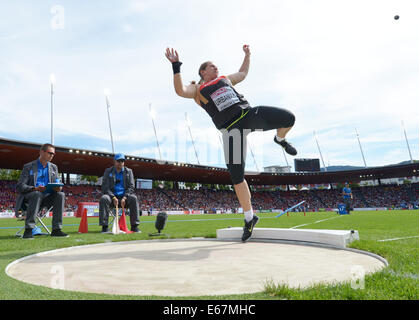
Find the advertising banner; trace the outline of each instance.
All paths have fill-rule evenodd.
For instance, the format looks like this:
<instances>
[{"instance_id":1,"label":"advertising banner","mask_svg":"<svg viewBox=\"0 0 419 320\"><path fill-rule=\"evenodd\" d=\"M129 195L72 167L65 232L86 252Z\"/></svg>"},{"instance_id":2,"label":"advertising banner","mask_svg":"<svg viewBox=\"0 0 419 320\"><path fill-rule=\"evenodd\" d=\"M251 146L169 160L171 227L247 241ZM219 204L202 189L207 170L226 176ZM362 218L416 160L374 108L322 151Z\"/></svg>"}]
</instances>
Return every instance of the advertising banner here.
<instances>
[{"instance_id":1,"label":"advertising banner","mask_svg":"<svg viewBox=\"0 0 419 320\"><path fill-rule=\"evenodd\" d=\"M90 217L98 217L99 215L99 203L97 202L80 202L78 205L77 211L76 213L76 217L82 217L85 208L86 210L87 208L87 216Z\"/></svg>"}]
</instances>

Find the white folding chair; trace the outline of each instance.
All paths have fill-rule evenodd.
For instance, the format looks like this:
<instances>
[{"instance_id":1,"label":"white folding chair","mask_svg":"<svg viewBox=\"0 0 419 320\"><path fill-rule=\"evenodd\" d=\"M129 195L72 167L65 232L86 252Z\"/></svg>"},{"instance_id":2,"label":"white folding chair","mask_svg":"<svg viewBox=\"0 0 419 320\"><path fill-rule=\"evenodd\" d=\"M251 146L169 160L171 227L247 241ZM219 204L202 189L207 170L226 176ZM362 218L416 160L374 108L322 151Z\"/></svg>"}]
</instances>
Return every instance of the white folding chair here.
<instances>
[{"instance_id":1,"label":"white folding chair","mask_svg":"<svg viewBox=\"0 0 419 320\"><path fill-rule=\"evenodd\" d=\"M49 207L42 207L35 216L35 222L36 226L42 229L43 228L44 229L46 233L39 233L36 235L49 235L52 233L51 232L42 220L43 218L48 217L49 213L52 211L53 207ZM20 237L24 236L22 234L25 228L25 224L23 227L16 232L15 237ZM21 215L26 215L26 205L22 203L22 208L23 214ZM39 223L40 227L38 225Z\"/></svg>"},{"instance_id":2,"label":"white folding chair","mask_svg":"<svg viewBox=\"0 0 419 320\"><path fill-rule=\"evenodd\" d=\"M110 217L109 223L110 229L111 231L118 213L118 219L122 216L122 208L120 207L118 207L118 212L117 214L116 211L116 207L114 207L113 205L111 206L110 215L109 219ZM129 216L130 213L128 208L125 209L125 214Z\"/></svg>"},{"instance_id":3,"label":"white folding chair","mask_svg":"<svg viewBox=\"0 0 419 320\"><path fill-rule=\"evenodd\" d=\"M116 209L115 207L111 207L110 214L110 221L109 226L112 226L115 221L116 216L117 212L116 214ZM119 211L118 213L118 218L119 216Z\"/></svg>"}]
</instances>

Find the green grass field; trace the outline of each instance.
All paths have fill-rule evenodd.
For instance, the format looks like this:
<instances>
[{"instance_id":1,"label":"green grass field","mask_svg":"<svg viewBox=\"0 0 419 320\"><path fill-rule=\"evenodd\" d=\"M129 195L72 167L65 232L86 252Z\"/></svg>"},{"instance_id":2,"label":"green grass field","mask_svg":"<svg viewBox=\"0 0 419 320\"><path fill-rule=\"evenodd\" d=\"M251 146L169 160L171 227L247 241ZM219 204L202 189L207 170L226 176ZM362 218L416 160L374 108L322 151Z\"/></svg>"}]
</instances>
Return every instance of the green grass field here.
<instances>
[{"instance_id":1,"label":"green grass field","mask_svg":"<svg viewBox=\"0 0 419 320\"><path fill-rule=\"evenodd\" d=\"M410 299L417 300L419 296L419 211L393 211L355 212L350 215L340 216L333 212L309 213L305 216L301 213L293 213L276 218L272 213L258 214L261 218L257 227L288 228L303 225L298 228L358 230L361 239L352 243L350 247L375 253L385 258L390 266L377 273L366 276L364 289L352 289L350 283L331 286L321 285L299 290L273 284L266 285L265 290L257 294L218 296L186 297L178 299L232 299L251 300L302 299L341 300ZM141 234L118 235L101 234L97 218L88 218L89 234L77 234L80 218L64 218L63 230L71 236L63 239L39 236L29 242L13 236L24 223L13 219L0 219L0 300L15 299L61 299L65 300L78 299L124 299L173 299L173 297L105 295L58 290L27 284L8 277L5 272L7 265L16 259L39 252L68 247L113 241L148 240L152 238L147 234L156 232L154 225L155 216L141 218ZM229 227L241 227L243 223L243 215L189 215L187 216L169 216L162 238L216 237L216 229ZM51 224L51 219L44 219L47 225ZM397 239L388 241L379 240Z\"/></svg>"}]
</instances>

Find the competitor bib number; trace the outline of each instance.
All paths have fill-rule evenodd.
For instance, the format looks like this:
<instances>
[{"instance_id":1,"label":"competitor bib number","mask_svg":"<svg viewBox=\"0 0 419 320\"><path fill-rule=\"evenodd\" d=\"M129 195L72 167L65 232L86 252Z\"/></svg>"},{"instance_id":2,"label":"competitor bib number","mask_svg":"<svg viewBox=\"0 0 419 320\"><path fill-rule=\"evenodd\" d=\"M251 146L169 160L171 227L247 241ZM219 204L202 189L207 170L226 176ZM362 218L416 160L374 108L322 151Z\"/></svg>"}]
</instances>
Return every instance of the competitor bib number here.
<instances>
[{"instance_id":1,"label":"competitor bib number","mask_svg":"<svg viewBox=\"0 0 419 320\"><path fill-rule=\"evenodd\" d=\"M211 94L211 98L213 101L215 105L220 112L229 107L235 104L240 102L240 101L233 89L229 87L222 87Z\"/></svg>"}]
</instances>

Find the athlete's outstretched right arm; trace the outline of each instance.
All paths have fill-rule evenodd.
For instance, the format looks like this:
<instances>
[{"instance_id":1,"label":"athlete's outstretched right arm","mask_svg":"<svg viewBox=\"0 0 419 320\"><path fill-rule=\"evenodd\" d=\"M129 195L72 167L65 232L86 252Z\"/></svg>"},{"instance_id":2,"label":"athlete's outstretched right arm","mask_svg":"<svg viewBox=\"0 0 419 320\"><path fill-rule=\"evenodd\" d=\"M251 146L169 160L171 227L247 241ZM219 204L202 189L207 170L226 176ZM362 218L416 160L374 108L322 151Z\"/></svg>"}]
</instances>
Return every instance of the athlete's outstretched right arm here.
<instances>
[{"instance_id":1,"label":"athlete's outstretched right arm","mask_svg":"<svg viewBox=\"0 0 419 320\"><path fill-rule=\"evenodd\" d=\"M179 57L177 51L172 48L172 49L167 48L165 53L166 57L172 64L174 75L174 84L175 92L180 96L186 98L195 98L197 92L196 90L196 86L195 84L191 84L187 86L184 86L183 83L180 72L180 67L182 63L182 62L179 61Z\"/></svg>"}]
</instances>

